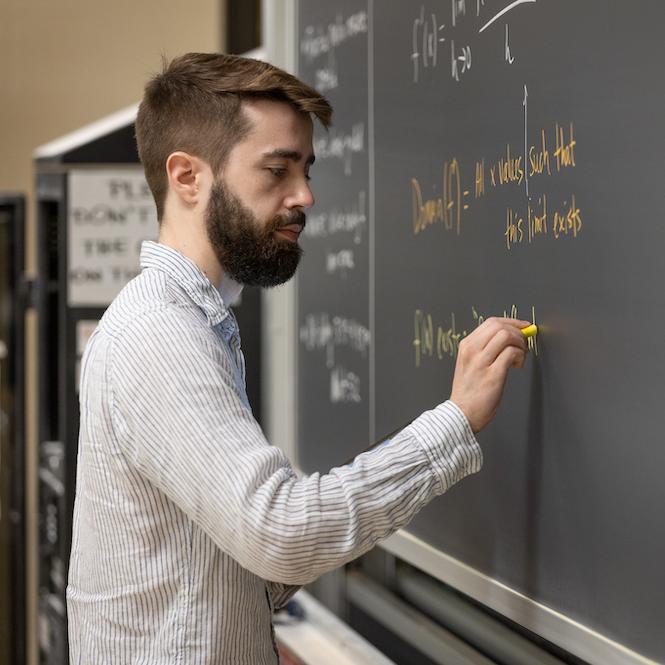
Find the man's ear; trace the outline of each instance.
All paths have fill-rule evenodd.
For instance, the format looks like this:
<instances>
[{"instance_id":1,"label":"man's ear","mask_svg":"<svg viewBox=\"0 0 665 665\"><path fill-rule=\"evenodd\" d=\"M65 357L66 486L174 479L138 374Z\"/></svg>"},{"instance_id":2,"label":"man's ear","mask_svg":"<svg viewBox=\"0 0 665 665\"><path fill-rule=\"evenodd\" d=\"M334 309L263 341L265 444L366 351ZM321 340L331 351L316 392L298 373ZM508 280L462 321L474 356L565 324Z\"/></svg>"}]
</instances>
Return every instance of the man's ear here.
<instances>
[{"instance_id":1,"label":"man's ear","mask_svg":"<svg viewBox=\"0 0 665 665\"><path fill-rule=\"evenodd\" d=\"M177 151L169 155L166 162L166 169L170 190L174 192L182 202L190 206L195 206L200 200L206 189L206 185L210 168L203 160L181 151Z\"/></svg>"}]
</instances>

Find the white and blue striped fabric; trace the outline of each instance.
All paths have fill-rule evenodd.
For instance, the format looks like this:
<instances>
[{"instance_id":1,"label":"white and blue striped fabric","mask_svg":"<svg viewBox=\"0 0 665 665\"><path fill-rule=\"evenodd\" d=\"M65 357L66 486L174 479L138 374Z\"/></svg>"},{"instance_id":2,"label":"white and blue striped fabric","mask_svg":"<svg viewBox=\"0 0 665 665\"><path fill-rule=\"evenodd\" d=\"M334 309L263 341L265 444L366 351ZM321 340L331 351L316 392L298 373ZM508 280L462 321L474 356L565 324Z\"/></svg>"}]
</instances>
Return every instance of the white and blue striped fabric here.
<instances>
[{"instance_id":1,"label":"white and blue striped fabric","mask_svg":"<svg viewBox=\"0 0 665 665\"><path fill-rule=\"evenodd\" d=\"M422 415L385 445L358 456L351 465L299 478L282 452L267 442L249 407L244 384L244 364L236 321L220 294L193 262L168 246L147 242L141 250L141 272L113 301L90 340L83 358L80 392L81 418L72 547L67 595L71 663L78 665L275 665L277 661L270 616L303 584L367 551L378 541L407 523L424 504L482 465L482 454L463 414L449 401Z\"/></svg>"}]
</instances>

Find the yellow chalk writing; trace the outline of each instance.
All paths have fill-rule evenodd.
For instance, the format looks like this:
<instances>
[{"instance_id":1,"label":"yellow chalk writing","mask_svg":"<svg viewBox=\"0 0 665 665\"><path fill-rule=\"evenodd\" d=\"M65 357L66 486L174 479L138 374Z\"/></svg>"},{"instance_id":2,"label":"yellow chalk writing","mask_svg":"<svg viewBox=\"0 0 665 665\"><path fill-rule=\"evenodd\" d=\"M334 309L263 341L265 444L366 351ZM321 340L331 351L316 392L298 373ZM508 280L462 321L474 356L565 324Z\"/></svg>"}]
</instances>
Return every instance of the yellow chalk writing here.
<instances>
[{"instance_id":1,"label":"yellow chalk writing","mask_svg":"<svg viewBox=\"0 0 665 665\"><path fill-rule=\"evenodd\" d=\"M446 231L455 231L458 236L461 232L462 210L468 210L469 205L464 201L469 194L468 190L463 190L459 165L457 159L453 159L449 162L445 162L443 167L442 196L429 199L423 199L422 188L417 178L411 178L412 211L412 227L415 236L438 222L442 223Z\"/></svg>"},{"instance_id":2,"label":"yellow chalk writing","mask_svg":"<svg viewBox=\"0 0 665 665\"><path fill-rule=\"evenodd\" d=\"M412 343L414 351L415 368L421 367L425 359L432 358L438 360L457 357L461 340L469 334L471 330L479 326L485 321L486 317L478 312L475 306L472 306L469 326L460 332L457 323L457 317L454 311L450 313L445 323L435 323L432 314L416 309L414 315L414 337ZM521 318L517 307L514 303L511 307L503 310L503 318ZM528 339L528 347L537 357L538 353L537 336ZM531 322L537 323L535 306L531 306Z\"/></svg>"},{"instance_id":3,"label":"yellow chalk writing","mask_svg":"<svg viewBox=\"0 0 665 665\"><path fill-rule=\"evenodd\" d=\"M562 168L576 166L575 157L575 151L576 141L574 138L574 129L572 121L569 126L569 133L567 138L564 128L556 124L556 149L554 153L558 172Z\"/></svg>"},{"instance_id":4,"label":"yellow chalk writing","mask_svg":"<svg viewBox=\"0 0 665 665\"><path fill-rule=\"evenodd\" d=\"M570 235L576 239L582 228L582 220L580 210L576 203L575 195L573 193L569 206L562 212L556 211L554 215L554 235L557 240L563 235L567 236Z\"/></svg>"},{"instance_id":5,"label":"yellow chalk writing","mask_svg":"<svg viewBox=\"0 0 665 665\"><path fill-rule=\"evenodd\" d=\"M574 196L565 201L550 201L551 195L533 183L544 183L563 169L576 168L578 143L573 121L566 125L558 122L538 128L538 140L530 145L526 140L522 154L509 143L494 161L481 157L473 162L473 172L464 170L462 165L455 157L443 163L443 176L437 195L425 198L419 179L410 178L412 205L412 229L415 236L434 225L440 225L446 230L460 236L463 223L471 208L470 200L484 198L492 191L508 186L525 186L525 198L505 207L505 217L500 227L506 249L510 250L518 245L532 245L537 241L548 238L558 239L564 236L576 239L582 231L582 214ZM470 183L473 177L473 187L464 187Z\"/></svg>"},{"instance_id":6,"label":"yellow chalk writing","mask_svg":"<svg viewBox=\"0 0 665 665\"><path fill-rule=\"evenodd\" d=\"M546 143L545 130L541 128L541 145L538 151L533 144L529 149L529 167L530 165L529 177L533 177L537 174L542 174L546 171L548 175L551 175L549 150Z\"/></svg>"}]
</instances>

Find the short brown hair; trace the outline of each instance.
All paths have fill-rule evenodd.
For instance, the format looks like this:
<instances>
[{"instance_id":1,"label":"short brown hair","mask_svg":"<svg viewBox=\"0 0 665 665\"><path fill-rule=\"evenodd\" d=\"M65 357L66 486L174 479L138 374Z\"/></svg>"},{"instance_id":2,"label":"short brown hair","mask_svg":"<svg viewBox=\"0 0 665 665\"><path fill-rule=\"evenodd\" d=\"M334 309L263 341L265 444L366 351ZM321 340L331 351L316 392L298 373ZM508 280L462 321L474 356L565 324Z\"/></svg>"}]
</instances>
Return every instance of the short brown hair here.
<instances>
[{"instance_id":1,"label":"short brown hair","mask_svg":"<svg viewBox=\"0 0 665 665\"><path fill-rule=\"evenodd\" d=\"M265 98L288 102L299 112L315 114L325 128L330 125L332 109L328 101L314 89L290 74L268 63L238 56L210 53L189 53L164 63L163 71L148 82L136 119L135 130L138 150L148 183L156 203L158 220L162 219L168 184L165 168L166 160L171 153L181 150L197 156L209 163L214 173L219 172L232 147L246 135L250 128L247 120L241 111L241 102L245 99Z\"/></svg>"}]
</instances>

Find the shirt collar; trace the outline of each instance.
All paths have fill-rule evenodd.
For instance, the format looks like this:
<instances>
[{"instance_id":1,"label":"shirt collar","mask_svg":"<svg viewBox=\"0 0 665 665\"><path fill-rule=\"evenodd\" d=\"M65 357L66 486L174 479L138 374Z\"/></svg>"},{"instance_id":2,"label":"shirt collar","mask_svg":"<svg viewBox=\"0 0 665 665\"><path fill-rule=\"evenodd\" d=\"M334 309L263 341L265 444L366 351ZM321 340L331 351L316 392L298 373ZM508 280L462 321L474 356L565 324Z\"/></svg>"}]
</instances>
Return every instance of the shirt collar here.
<instances>
[{"instance_id":1,"label":"shirt collar","mask_svg":"<svg viewBox=\"0 0 665 665\"><path fill-rule=\"evenodd\" d=\"M229 317L228 307L234 304L242 289L242 285L236 282L228 276L224 276L220 285L216 288L195 263L176 250L166 245L151 241L144 241L141 246L140 263L141 269L154 268L167 274L183 288L194 302L204 311L211 326L215 326Z\"/></svg>"}]
</instances>

